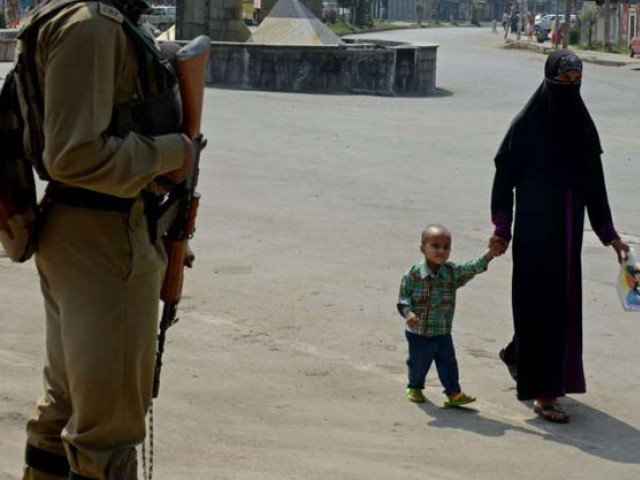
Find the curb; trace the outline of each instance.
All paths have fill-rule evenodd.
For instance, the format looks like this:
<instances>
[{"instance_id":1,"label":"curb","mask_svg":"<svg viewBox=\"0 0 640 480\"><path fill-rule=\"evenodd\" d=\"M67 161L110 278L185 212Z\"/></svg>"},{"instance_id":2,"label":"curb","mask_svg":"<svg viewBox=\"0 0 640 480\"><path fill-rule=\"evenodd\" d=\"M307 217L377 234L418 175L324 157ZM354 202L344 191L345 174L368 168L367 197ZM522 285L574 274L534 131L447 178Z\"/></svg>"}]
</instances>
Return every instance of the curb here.
<instances>
[{"instance_id":1,"label":"curb","mask_svg":"<svg viewBox=\"0 0 640 480\"><path fill-rule=\"evenodd\" d=\"M638 64L640 68L640 62L611 60L602 59L592 55L587 52L578 51L574 51L584 63L588 63L597 64L602 66L621 67ZM516 42L508 38L503 48L511 49L528 50L543 54L548 55L555 51L555 48L549 47L543 45L526 43L526 44Z\"/></svg>"},{"instance_id":2,"label":"curb","mask_svg":"<svg viewBox=\"0 0 640 480\"><path fill-rule=\"evenodd\" d=\"M388 28L382 27L378 29L374 28L368 29L364 27L362 31L345 33L339 35L340 38L347 36L365 34L370 33L391 32L399 30L419 30L426 29L449 28L481 28L481 26L471 25L472 24L454 25L449 24L435 25L429 25L425 24L419 27L411 25L394 27L395 28Z\"/></svg>"}]
</instances>

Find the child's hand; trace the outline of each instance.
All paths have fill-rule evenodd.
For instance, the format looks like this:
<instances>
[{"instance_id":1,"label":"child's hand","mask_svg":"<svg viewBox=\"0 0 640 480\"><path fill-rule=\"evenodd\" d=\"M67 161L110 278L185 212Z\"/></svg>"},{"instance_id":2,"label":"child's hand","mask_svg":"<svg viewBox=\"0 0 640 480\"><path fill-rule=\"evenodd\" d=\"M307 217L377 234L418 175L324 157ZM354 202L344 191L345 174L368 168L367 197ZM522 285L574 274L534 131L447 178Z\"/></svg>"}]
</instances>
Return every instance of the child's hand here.
<instances>
[{"instance_id":1,"label":"child's hand","mask_svg":"<svg viewBox=\"0 0 640 480\"><path fill-rule=\"evenodd\" d=\"M496 257L503 255L507 250L509 245L509 241L503 239L495 235L490 238L489 244L489 248L492 254Z\"/></svg>"},{"instance_id":2,"label":"child's hand","mask_svg":"<svg viewBox=\"0 0 640 480\"><path fill-rule=\"evenodd\" d=\"M406 321L407 321L407 325L411 327L415 327L419 322L419 317L414 313L410 313Z\"/></svg>"}]
</instances>

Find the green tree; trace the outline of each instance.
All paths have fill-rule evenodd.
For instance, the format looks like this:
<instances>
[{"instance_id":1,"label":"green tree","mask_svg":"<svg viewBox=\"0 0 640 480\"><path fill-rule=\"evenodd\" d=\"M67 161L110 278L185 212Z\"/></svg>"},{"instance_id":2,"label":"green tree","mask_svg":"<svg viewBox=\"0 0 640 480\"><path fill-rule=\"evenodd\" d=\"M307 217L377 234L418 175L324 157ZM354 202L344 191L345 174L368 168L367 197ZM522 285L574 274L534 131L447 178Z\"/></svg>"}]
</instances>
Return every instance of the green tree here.
<instances>
[{"instance_id":1,"label":"green tree","mask_svg":"<svg viewBox=\"0 0 640 480\"><path fill-rule=\"evenodd\" d=\"M581 23L587 27L587 31L588 49L592 49L592 42L593 28L596 23L598 18L597 11L596 7L592 6L581 8L579 16Z\"/></svg>"},{"instance_id":2,"label":"green tree","mask_svg":"<svg viewBox=\"0 0 640 480\"><path fill-rule=\"evenodd\" d=\"M423 4L421 3L417 3L415 9L416 7L416 17L418 26L421 26L424 16L425 9Z\"/></svg>"},{"instance_id":3,"label":"green tree","mask_svg":"<svg viewBox=\"0 0 640 480\"><path fill-rule=\"evenodd\" d=\"M338 0L337 2L338 6L342 9L343 13L343 16L342 21L345 21L344 14L344 9L349 9L352 15L356 6L357 2L357 0ZM354 19L350 17L349 21L351 22Z\"/></svg>"},{"instance_id":4,"label":"green tree","mask_svg":"<svg viewBox=\"0 0 640 480\"><path fill-rule=\"evenodd\" d=\"M468 3L468 7L471 12L471 21L470 19L471 24L475 25L476 26L480 26L480 24L477 17L477 5L475 0L469 0Z\"/></svg>"}]
</instances>

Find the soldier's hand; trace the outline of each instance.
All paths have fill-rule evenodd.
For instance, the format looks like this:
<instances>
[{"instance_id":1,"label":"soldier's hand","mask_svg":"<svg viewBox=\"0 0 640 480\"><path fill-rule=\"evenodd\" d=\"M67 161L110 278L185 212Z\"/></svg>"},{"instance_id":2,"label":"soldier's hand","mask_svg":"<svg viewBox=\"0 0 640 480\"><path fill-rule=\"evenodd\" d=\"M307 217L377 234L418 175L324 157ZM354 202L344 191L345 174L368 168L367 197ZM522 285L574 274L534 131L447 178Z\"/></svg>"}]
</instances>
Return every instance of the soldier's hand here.
<instances>
[{"instance_id":1,"label":"soldier's hand","mask_svg":"<svg viewBox=\"0 0 640 480\"><path fill-rule=\"evenodd\" d=\"M187 244L184 259L184 266L188 268L192 268L195 260L195 255L191 248L190 249L190 245L187 241Z\"/></svg>"},{"instance_id":2,"label":"soldier's hand","mask_svg":"<svg viewBox=\"0 0 640 480\"><path fill-rule=\"evenodd\" d=\"M183 140L185 155L185 160L182 166L165 174L164 178L174 184L179 184L185 181L192 173L195 165L196 155L196 151L192 141L185 135L181 134Z\"/></svg>"}]
</instances>

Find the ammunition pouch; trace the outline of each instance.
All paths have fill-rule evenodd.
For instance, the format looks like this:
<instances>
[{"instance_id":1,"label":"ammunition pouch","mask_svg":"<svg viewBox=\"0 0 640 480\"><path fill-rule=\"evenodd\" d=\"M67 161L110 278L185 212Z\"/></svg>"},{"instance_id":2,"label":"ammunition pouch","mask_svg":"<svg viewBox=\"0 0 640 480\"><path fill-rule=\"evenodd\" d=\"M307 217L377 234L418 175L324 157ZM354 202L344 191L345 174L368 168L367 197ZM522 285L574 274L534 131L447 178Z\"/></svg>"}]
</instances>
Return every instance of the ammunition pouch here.
<instances>
[{"instance_id":1,"label":"ammunition pouch","mask_svg":"<svg viewBox=\"0 0 640 480\"><path fill-rule=\"evenodd\" d=\"M0 96L0 144L4 153L0 156L0 242L8 257L17 262L23 262L30 258L35 249L35 235L37 228L37 216L38 208L36 198L35 182L31 164L26 160L23 145L24 125L21 114L18 96L18 79L15 69L7 75Z\"/></svg>"}]
</instances>

